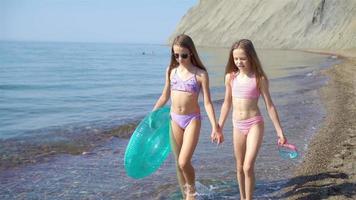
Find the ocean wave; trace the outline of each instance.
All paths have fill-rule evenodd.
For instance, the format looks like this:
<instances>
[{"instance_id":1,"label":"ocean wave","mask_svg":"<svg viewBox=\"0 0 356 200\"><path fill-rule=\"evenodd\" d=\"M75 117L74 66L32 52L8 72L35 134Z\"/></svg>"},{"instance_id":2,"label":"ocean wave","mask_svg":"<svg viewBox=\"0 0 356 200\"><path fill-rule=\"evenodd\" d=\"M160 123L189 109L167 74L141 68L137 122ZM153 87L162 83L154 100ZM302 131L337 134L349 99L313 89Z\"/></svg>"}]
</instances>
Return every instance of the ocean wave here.
<instances>
[{"instance_id":1,"label":"ocean wave","mask_svg":"<svg viewBox=\"0 0 356 200\"><path fill-rule=\"evenodd\" d=\"M0 169L6 169L21 165L32 164L45 160L52 156L60 154L67 154L78 155L87 152L101 144L102 144L109 140L113 137L117 137L123 139L128 139L132 134L138 123L138 120L131 120L120 125L115 125L99 127L91 126L70 126L44 129L33 131L25 136L7 139L0 139L0 151L1 155L0 160Z\"/></svg>"}]
</instances>

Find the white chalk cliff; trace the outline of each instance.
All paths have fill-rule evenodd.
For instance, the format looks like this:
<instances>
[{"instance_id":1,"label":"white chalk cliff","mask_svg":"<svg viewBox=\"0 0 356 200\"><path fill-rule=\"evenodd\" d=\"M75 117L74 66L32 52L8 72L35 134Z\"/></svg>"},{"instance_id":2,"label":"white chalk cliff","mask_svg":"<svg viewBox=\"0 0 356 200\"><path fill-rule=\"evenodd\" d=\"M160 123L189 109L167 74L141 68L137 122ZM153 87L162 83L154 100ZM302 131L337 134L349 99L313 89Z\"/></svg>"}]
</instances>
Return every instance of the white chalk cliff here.
<instances>
[{"instance_id":1,"label":"white chalk cliff","mask_svg":"<svg viewBox=\"0 0 356 200\"><path fill-rule=\"evenodd\" d=\"M251 39L257 48L280 48L301 49L305 48L326 49L341 49L356 48L356 0L200 0L198 5L194 6L187 12L178 25L175 31L169 39L170 44L177 34L184 33L190 35L197 46L231 46L234 41L243 38Z\"/></svg>"}]
</instances>

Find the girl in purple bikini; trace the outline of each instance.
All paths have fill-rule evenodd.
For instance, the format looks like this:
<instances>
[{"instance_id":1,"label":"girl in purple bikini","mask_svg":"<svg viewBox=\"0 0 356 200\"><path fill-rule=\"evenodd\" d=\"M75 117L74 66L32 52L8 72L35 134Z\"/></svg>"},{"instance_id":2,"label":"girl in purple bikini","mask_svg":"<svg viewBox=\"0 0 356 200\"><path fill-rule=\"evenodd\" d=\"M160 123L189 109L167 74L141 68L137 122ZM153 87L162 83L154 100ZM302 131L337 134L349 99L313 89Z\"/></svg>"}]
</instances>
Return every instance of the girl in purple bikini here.
<instances>
[{"instance_id":1,"label":"girl in purple bikini","mask_svg":"<svg viewBox=\"0 0 356 200\"><path fill-rule=\"evenodd\" d=\"M263 70L257 54L251 41L246 38L234 43L230 51L229 57L225 72L225 98L221 110L219 121L220 127L222 131L227 116L232 104L233 110L232 116L233 130L233 141L237 172L237 176L241 199L252 199L255 181L254 172L254 166L257 155L262 142L264 130L264 122L258 107L258 100L260 95L263 97L268 113L273 123L279 138L278 143L283 144L287 141L283 133L277 111L272 101L269 91L268 80Z\"/></svg>"},{"instance_id":2,"label":"girl in purple bikini","mask_svg":"<svg viewBox=\"0 0 356 200\"><path fill-rule=\"evenodd\" d=\"M201 124L201 120L200 107L198 103L198 97L201 90L204 98L204 105L212 127L211 139L215 140L219 143L223 141L223 137L219 129L210 95L208 74L199 57L193 42L189 36L182 34L174 39L171 50L171 60L166 72L165 85L162 94L155 105L154 110L159 108L166 104L166 102L171 98L171 144L176 158L177 174L178 179L183 195L186 199L195 199L196 194L195 185L195 172L191 162L191 159L199 139Z\"/></svg>"}]
</instances>

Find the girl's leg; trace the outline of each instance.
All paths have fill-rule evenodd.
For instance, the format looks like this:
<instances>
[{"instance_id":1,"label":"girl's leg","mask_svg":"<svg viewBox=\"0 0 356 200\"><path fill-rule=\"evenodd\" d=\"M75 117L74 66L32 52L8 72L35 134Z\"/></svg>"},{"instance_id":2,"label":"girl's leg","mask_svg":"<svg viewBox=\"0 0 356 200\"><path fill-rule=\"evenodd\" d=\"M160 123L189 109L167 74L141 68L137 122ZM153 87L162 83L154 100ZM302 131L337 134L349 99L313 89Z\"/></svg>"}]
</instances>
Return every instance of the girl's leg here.
<instances>
[{"instance_id":1,"label":"girl's leg","mask_svg":"<svg viewBox=\"0 0 356 200\"><path fill-rule=\"evenodd\" d=\"M172 148L172 150L174 154L176 162L176 169L178 182L184 199L185 198L184 187L184 186L186 183L186 182L183 175L181 170L179 167L178 163L179 153L180 153L183 141L183 138L184 130L180 127L173 121L171 121L171 133L170 137Z\"/></svg>"},{"instance_id":2,"label":"girl's leg","mask_svg":"<svg viewBox=\"0 0 356 200\"><path fill-rule=\"evenodd\" d=\"M243 168L245 156L246 148L246 136L242 133L236 128L234 128L233 131L233 139L234 151L236 163L237 177L240 194L240 199L243 200L246 198L245 187L245 178Z\"/></svg>"},{"instance_id":3,"label":"girl's leg","mask_svg":"<svg viewBox=\"0 0 356 200\"><path fill-rule=\"evenodd\" d=\"M201 123L200 119L193 119L184 131L183 142L179 156L178 161L179 168L180 168L186 181L187 191L187 198L185 199L195 199L194 195L192 194L195 194L195 172L193 167L191 163L191 159L193 155L195 149L198 142L201 124Z\"/></svg>"},{"instance_id":4,"label":"girl's leg","mask_svg":"<svg viewBox=\"0 0 356 200\"><path fill-rule=\"evenodd\" d=\"M247 136L246 147L245 159L244 160L243 169L245 177L245 184L246 200L252 200L254 189L255 184L255 180L254 167L256 158L261 145L263 139L264 125L263 123L258 123L250 128L249 132Z\"/></svg>"}]
</instances>

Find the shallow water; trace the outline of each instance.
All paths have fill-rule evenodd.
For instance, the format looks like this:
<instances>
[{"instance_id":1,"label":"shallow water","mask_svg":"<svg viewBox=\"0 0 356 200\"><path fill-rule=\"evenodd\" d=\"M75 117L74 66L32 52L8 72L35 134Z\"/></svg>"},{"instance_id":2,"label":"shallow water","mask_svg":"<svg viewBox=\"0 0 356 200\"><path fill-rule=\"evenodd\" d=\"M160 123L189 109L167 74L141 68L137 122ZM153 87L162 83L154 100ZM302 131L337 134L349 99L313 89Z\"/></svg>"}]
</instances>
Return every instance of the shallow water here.
<instances>
[{"instance_id":1,"label":"shallow water","mask_svg":"<svg viewBox=\"0 0 356 200\"><path fill-rule=\"evenodd\" d=\"M123 155L129 139L121 136L132 129L128 128L129 124L133 124L151 109L163 86L163 78L157 74L163 74L169 51L169 47L148 45L138 47L134 45L121 46L101 44L46 44L17 44L16 53L21 46L30 53L36 52L41 57L28 57L16 61L13 54L7 54L6 66L4 62L0 65L1 75L1 91L3 96L0 108L9 114L5 118L2 114L3 123L1 134L3 138L0 150L2 154L2 165L9 164L3 162L21 162L15 159L6 159L6 156L22 153L27 164L14 165L0 172L0 199L166 199L180 199L175 173L175 166L172 154L157 172L147 178L135 180L126 176L123 164ZM280 199L280 191L292 173L294 167L300 162L306 150L309 139L319 126L325 114L318 96L318 90L327 80L319 74L320 70L338 61L323 55L292 51L260 50L258 52L266 72L269 77L271 94L280 116L281 122L289 141L298 147L301 157L295 161L281 159L278 155L276 144L276 135L261 98L259 104L265 120L265 137L256 164L256 199ZM231 137L232 127L230 116L224 130L226 141L223 145L218 147L210 143L210 125L203 108L203 120L200 140L193 158L193 164L196 170L199 198L204 199L236 199L238 195L236 176ZM224 93L223 80L224 67L227 56L227 49L199 48L203 60L207 65L211 81L211 89L215 107L218 114ZM23 87L19 87L20 83L11 83L4 77L12 78L17 73L30 79L36 72L55 75L61 72L63 76L59 76L48 87L43 77L25 81ZM131 67L145 66L153 70L128 70L128 75L120 74L127 72L115 68L115 64L125 62ZM64 77L74 77L77 81L67 87L63 82ZM34 142L44 149L31 152L25 147L32 146ZM119 133L120 137L111 137L113 130L118 127L126 130ZM150 52L148 56L137 60L142 51ZM136 77L152 77L144 84ZM44 63L51 63L51 66L56 66L54 71L49 70ZM82 90L74 87L79 83L78 87L84 87L85 95L77 92ZM62 57L69 59L62 65L59 61ZM76 73L69 70L73 65L84 62L73 69ZM90 64L92 72L83 72ZM122 79L132 84L121 85ZM51 53L53 45L57 48L57 52ZM80 53L69 54L76 48ZM94 83L103 78L104 84ZM34 66L38 70L25 70ZM20 112L20 108L27 108L24 112ZM73 100L81 103L72 105ZM132 91L142 91L138 95ZM61 71L61 67L70 71ZM41 155L41 151L49 154ZM59 88L53 89L54 84ZM53 140L57 146L53 147ZM35 126L30 126L35 121Z\"/></svg>"}]
</instances>

